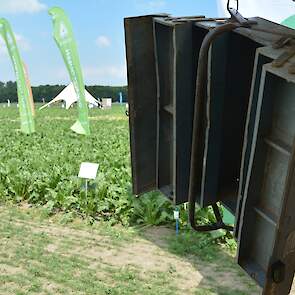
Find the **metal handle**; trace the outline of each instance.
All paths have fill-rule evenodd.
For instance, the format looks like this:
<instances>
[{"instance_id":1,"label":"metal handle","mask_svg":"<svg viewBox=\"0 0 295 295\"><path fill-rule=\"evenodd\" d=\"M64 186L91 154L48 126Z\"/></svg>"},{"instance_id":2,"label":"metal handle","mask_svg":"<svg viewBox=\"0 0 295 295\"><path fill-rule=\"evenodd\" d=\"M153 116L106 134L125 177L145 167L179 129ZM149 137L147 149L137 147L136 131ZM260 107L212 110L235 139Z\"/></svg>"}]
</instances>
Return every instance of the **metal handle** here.
<instances>
[{"instance_id":1,"label":"metal handle","mask_svg":"<svg viewBox=\"0 0 295 295\"><path fill-rule=\"evenodd\" d=\"M230 7L230 4L231 0L228 0L227 5L227 9L230 14L230 9L233 7ZM236 10L239 10L239 0L235 0L236 2Z\"/></svg>"}]
</instances>

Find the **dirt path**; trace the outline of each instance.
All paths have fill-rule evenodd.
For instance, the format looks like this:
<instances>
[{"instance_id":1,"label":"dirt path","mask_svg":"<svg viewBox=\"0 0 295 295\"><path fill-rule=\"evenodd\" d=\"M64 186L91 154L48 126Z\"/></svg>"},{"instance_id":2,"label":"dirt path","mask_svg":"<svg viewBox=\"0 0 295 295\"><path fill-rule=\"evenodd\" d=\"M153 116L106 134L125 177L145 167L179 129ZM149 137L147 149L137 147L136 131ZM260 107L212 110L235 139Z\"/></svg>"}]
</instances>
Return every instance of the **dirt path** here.
<instances>
[{"instance_id":1,"label":"dirt path","mask_svg":"<svg viewBox=\"0 0 295 295\"><path fill-rule=\"evenodd\" d=\"M64 226L55 221L46 219L42 220L29 210L0 207L0 216L1 220L0 231L1 236L0 245L0 294L168 294L222 294L226 295L259 294L258 288L233 264L233 258L225 253L220 252L217 260L201 259L185 249L184 254L180 248L178 256L171 251L174 235L173 230L162 227L148 229L139 234L135 232L121 228L113 228L103 225L92 227L75 223L70 226Z\"/></svg>"}]
</instances>

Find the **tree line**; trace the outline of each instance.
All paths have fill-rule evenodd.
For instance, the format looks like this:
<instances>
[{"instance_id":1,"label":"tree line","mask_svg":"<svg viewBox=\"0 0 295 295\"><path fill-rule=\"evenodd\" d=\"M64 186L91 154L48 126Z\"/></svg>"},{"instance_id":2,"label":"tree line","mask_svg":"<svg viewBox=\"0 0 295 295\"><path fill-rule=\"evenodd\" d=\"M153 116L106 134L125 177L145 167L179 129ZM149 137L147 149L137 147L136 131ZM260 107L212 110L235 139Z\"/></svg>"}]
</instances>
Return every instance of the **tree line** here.
<instances>
[{"instance_id":1,"label":"tree line","mask_svg":"<svg viewBox=\"0 0 295 295\"><path fill-rule=\"evenodd\" d=\"M127 101L127 86L121 86L123 87L117 86L86 86L86 88L89 92L92 95L96 98L112 98L113 101L119 101L119 93L122 92L124 101ZM32 89L34 100L36 102L43 102L43 98L47 102L51 101L54 98L67 86L65 85L42 85L38 86L33 86ZM17 86L15 81L9 81L5 83L0 81L0 103L6 103L8 99L12 102L17 102L18 98L17 97Z\"/></svg>"}]
</instances>

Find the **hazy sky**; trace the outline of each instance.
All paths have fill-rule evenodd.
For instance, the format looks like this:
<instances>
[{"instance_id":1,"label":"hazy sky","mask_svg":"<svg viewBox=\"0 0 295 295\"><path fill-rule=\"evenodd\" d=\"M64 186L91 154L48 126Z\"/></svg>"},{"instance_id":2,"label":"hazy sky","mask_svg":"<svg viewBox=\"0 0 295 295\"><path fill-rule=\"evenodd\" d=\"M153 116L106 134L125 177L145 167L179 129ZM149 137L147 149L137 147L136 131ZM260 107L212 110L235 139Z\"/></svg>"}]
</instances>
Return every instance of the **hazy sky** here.
<instances>
[{"instance_id":1,"label":"hazy sky","mask_svg":"<svg viewBox=\"0 0 295 295\"><path fill-rule=\"evenodd\" d=\"M222 8L228 0L0 0L0 17L4 17L9 20L15 33L22 56L28 67L32 85L69 83L69 77L59 51L52 37L52 23L47 11L51 6L60 6L66 11L72 22L77 43L86 84L115 85L126 85L126 76L125 53L123 21L124 17L164 12L177 16L190 15L205 15L209 17L224 16ZM240 0L240 5L246 16L260 15L277 21L280 17L295 14L295 3L291 0ZM0 37L0 81L16 80L5 45Z\"/></svg>"},{"instance_id":2,"label":"hazy sky","mask_svg":"<svg viewBox=\"0 0 295 295\"><path fill-rule=\"evenodd\" d=\"M295 14L295 2L292 0L239 0L239 11L246 17L250 17L259 16L270 20L279 23L283 22L287 18ZM226 5L227 1L222 0L218 0L218 8L219 14L223 15L227 15ZM231 1L232 5L234 6L234 1Z\"/></svg>"},{"instance_id":3,"label":"hazy sky","mask_svg":"<svg viewBox=\"0 0 295 295\"><path fill-rule=\"evenodd\" d=\"M69 77L59 51L52 37L52 23L47 11L52 6L62 7L66 11L72 22L75 36L77 41L85 80L85 84L120 85L126 84L126 76L125 53L123 21L123 17L163 12L175 15L197 15L202 14L213 17L217 15L217 7L216 0L83 0L0 0L0 17L4 17L9 20L15 33L22 56L28 67L32 85L69 83ZM0 81L15 80L13 69L5 47L2 40L0 40Z\"/></svg>"}]
</instances>

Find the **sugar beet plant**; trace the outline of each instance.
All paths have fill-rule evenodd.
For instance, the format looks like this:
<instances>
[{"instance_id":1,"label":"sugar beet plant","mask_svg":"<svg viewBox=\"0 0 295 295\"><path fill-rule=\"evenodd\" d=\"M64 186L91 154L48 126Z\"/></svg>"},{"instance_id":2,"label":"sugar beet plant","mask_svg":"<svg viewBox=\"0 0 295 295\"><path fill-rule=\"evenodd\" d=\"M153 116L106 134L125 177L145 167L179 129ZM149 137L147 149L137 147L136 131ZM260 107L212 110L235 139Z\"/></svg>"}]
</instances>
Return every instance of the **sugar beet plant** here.
<instances>
[{"instance_id":1,"label":"sugar beet plant","mask_svg":"<svg viewBox=\"0 0 295 295\"><path fill-rule=\"evenodd\" d=\"M129 221L132 210L132 199L129 192L130 188L130 167L128 135L128 122L122 109L117 109L113 112L95 110L91 114L93 132L90 137L81 137L68 131L75 116L75 110L67 111L54 108L38 113L37 122L37 133L30 136L23 135L18 131L17 108L1 108L0 113L0 195L2 200L11 200L15 202L26 201L30 203L46 206L52 212L59 210L67 211L74 211L84 216L88 215L98 219L104 219L125 224ZM100 167L97 179L92 183L86 200L82 181L77 178L79 166L82 161L87 161L99 163Z\"/></svg>"},{"instance_id":2,"label":"sugar beet plant","mask_svg":"<svg viewBox=\"0 0 295 295\"><path fill-rule=\"evenodd\" d=\"M0 107L0 200L4 201L23 202L44 206L50 215L58 211L72 212L98 220L106 220L112 223L154 225L172 222L174 207L158 193L151 193L136 199L131 193L131 180L128 123L124 107L115 107L111 110L91 110L90 115L92 133L90 137L77 136L69 130L76 117L75 110L66 111L58 108L52 108L37 113L36 119L38 132L28 137L17 130L19 125L17 108L4 108ZM99 163L99 171L96 180L91 182L86 200L83 183L77 176L80 164L85 161ZM197 218L202 222L210 221L210 212L202 210L198 212ZM181 226L187 226L187 213L181 206Z\"/></svg>"}]
</instances>

